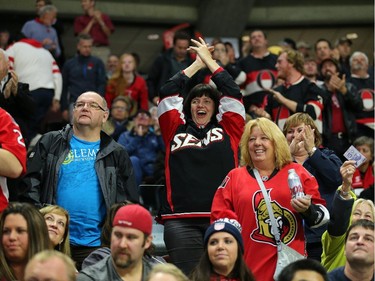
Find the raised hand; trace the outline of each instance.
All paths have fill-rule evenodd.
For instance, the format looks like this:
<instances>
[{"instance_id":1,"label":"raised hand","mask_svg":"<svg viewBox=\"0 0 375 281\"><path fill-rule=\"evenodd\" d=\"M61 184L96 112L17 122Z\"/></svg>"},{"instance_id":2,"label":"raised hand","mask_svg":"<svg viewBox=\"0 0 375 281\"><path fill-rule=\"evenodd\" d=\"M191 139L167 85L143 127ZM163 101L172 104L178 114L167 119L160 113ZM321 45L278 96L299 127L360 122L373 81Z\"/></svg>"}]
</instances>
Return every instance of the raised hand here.
<instances>
[{"instance_id":1,"label":"raised hand","mask_svg":"<svg viewBox=\"0 0 375 281\"><path fill-rule=\"evenodd\" d=\"M307 152L310 152L313 148L315 145L315 140L314 129L310 129L312 128L308 125L305 125L303 131L302 137L304 141L304 147Z\"/></svg>"},{"instance_id":2,"label":"raised hand","mask_svg":"<svg viewBox=\"0 0 375 281\"><path fill-rule=\"evenodd\" d=\"M213 47L209 47L207 43L200 37L199 36L199 41L192 39L190 40L197 46L189 46L188 50L196 52L198 56L202 59L202 61L206 64L208 59L211 59L212 61L212 57L211 52L213 51Z\"/></svg>"},{"instance_id":3,"label":"raised hand","mask_svg":"<svg viewBox=\"0 0 375 281\"><path fill-rule=\"evenodd\" d=\"M350 189L352 182L352 178L354 173L356 169L354 160L348 160L350 161L345 161L340 168L340 172L342 176L343 180L342 189L344 192L348 192Z\"/></svg>"},{"instance_id":4,"label":"raised hand","mask_svg":"<svg viewBox=\"0 0 375 281\"><path fill-rule=\"evenodd\" d=\"M213 46L208 46L208 45L200 36L199 41L192 39L191 41L197 46L191 46L187 49L196 53L197 53L197 57L199 56L202 62L209 68L211 72L215 72L220 66L217 63L212 57L211 53L213 52L214 48Z\"/></svg>"}]
</instances>

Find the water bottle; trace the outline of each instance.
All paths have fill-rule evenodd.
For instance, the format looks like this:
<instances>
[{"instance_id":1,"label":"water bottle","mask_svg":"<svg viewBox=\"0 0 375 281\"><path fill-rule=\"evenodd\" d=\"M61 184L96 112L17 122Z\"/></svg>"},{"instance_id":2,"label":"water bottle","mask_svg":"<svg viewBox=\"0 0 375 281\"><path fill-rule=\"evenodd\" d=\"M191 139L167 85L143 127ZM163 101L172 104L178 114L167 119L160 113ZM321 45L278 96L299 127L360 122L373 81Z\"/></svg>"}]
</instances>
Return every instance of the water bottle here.
<instances>
[{"instance_id":1,"label":"water bottle","mask_svg":"<svg viewBox=\"0 0 375 281\"><path fill-rule=\"evenodd\" d=\"M298 175L295 171L294 169L289 169L288 172L288 183L290 190L292 198L300 198L304 196L305 195L303 189L300 179Z\"/></svg>"}]
</instances>

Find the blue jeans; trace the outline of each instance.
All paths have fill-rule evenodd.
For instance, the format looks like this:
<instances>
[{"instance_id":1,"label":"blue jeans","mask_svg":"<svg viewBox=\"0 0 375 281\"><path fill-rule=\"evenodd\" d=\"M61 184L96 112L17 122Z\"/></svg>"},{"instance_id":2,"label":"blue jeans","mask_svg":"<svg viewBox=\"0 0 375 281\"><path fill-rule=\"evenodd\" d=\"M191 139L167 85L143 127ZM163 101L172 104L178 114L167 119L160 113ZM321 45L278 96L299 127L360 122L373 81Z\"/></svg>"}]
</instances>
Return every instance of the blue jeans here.
<instances>
[{"instance_id":1,"label":"blue jeans","mask_svg":"<svg viewBox=\"0 0 375 281\"><path fill-rule=\"evenodd\" d=\"M171 262L183 271L188 276L198 263L203 253L204 249L203 240L205 232L209 225L209 218L196 218L192 219L176 219L166 220L164 224L164 240Z\"/></svg>"},{"instance_id":2,"label":"blue jeans","mask_svg":"<svg viewBox=\"0 0 375 281\"><path fill-rule=\"evenodd\" d=\"M143 178L146 176L151 176L153 173L153 165L151 164L143 164L141 163L141 159L137 156L130 156L130 160L131 160L133 166L134 172L136 179L137 186L139 186L142 182Z\"/></svg>"},{"instance_id":3,"label":"blue jeans","mask_svg":"<svg viewBox=\"0 0 375 281\"><path fill-rule=\"evenodd\" d=\"M130 156L130 160L131 160L135 176L136 180L136 183L138 187L142 182L143 174L143 173L140 160L137 156Z\"/></svg>"}]
</instances>

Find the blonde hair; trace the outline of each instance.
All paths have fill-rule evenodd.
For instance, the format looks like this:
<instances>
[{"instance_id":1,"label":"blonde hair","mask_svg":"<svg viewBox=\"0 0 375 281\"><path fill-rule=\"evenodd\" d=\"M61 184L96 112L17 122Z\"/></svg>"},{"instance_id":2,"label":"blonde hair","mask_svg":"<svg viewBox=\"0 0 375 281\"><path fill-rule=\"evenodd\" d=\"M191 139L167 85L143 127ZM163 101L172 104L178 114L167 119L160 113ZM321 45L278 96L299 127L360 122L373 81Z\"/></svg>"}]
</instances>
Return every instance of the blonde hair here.
<instances>
[{"instance_id":1,"label":"blonde hair","mask_svg":"<svg viewBox=\"0 0 375 281\"><path fill-rule=\"evenodd\" d=\"M68 211L61 207L56 205L49 205L39 210L43 216L44 217L46 216L45 215L53 213L59 215L64 216L66 217L66 221L65 230L63 237L63 242L58 246L60 251L65 254L69 256L71 256L70 245L70 236L69 232L70 218Z\"/></svg>"},{"instance_id":2,"label":"blonde hair","mask_svg":"<svg viewBox=\"0 0 375 281\"><path fill-rule=\"evenodd\" d=\"M248 144L250 139L251 133L254 128L257 127L269 138L273 145L275 150L275 168L279 169L292 162L292 157L290 153L290 150L285 137L279 128L275 123L268 119L263 117L262 118L258 118L249 121L246 125L240 142L241 158L241 165L245 166L246 165L254 169L254 165L250 156L249 148Z\"/></svg>"},{"instance_id":3,"label":"blonde hair","mask_svg":"<svg viewBox=\"0 0 375 281\"><path fill-rule=\"evenodd\" d=\"M126 89L130 86L129 84L123 76L122 62L124 58L129 57L130 57L134 60L135 66L134 73L136 70L137 65L135 57L130 53L125 53L121 55L119 59L119 63L111 78L107 83L113 87L115 96L120 96L125 94L125 89Z\"/></svg>"},{"instance_id":4,"label":"blonde hair","mask_svg":"<svg viewBox=\"0 0 375 281\"><path fill-rule=\"evenodd\" d=\"M32 262L40 262L42 263L47 261L55 257L62 261L64 263L66 271L66 277L67 277L69 281L75 281L76 279L76 270L75 265L72 259L68 256L58 251L54 250L44 250L35 255L27 264L25 272L26 272ZM54 269L49 269L52 270Z\"/></svg>"},{"instance_id":5,"label":"blonde hair","mask_svg":"<svg viewBox=\"0 0 375 281\"><path fill-rule=\"evenodd\" d=\"M360 199L355 200L353 204L350 220L352 220L353 215L356 209L359 205L366 204L370 206L372 213L372 221L375 222L375 208L374 203L370 200L362 198L358 198Z\"/></svg>"},{"instance_id":6,"label":"blonde hair","mask_svg":"<svg viewBox=\"0 0 375 281\"><path fill-rule=\"evenodd\" d=\"M158 273L163 273L171 275L177 280L175 281L189 281L188 277L178 268L174 265L170 263L165 263L163 264L158 264L154 266L149 274L146 279L146 281L147 281L151 280L152 277Z\"/></svg>"}]
</instances>

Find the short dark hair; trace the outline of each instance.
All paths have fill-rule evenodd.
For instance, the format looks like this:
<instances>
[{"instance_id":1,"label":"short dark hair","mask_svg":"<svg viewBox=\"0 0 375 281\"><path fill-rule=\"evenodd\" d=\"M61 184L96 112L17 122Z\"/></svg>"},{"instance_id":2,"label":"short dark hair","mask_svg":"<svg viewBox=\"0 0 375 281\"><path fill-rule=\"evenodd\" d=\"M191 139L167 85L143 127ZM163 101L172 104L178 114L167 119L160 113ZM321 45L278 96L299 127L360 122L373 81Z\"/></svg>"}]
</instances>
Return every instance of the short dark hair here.
<instances>
[{"instance_id":1,"label":"short dark hair","mask_svg":"<svg viewBox=\"0 0 375 281\"><path fill-rule=\"evenodd\" d=\"M141 108L139 109L138 110L136 114L135 115L136 118L139 114L146 114L150 119L151 117L151 113L147 110Z\"/></svg>"},{"instance_id":2,"label":"short dark hair","mask_svg":"<svg viewBox=\"0 0 375 281\"><path fill-rule=\"evenodd\" d=\"M82 40L93 40L91 36L88 34L81 34L77 36L77 42L81 41Z\"/></svg>"},{"instance_id":3,"label":"short dark hair","mask_svg":"<svg viewBox=\"0 0 375 281\"><path fill-rule=\"evenodd\" d=\"M330 62L335 66L337 74L338 73L342 72L341 71L341 69L339 61L333 58L327 58L322 61L321 62L318 68L319 68L320 73L325 63Z\"/></svg>"},{"instance_id":4,"label":"short dark hair","mask_svg":"<svg viewBox=\"0 0 375 281\"><path fill-rule=\"evenodd\" d=\"M255 32L261 32L263 35L265 39L267 39L267 35L263 30L259 29L256 29L252 30L249 34L250 38L251 36L251 34Z\"/></svg>"},{"instance_id":5,"label":"short dark hair","mask_svg":"<svg viewBox=\"0 0 375 281\"><path fill-rule=\"evenodd\" d=\"M351 224L346 233L345 238L345 242L346 244L349 234L353 228L358 227L362 227L362 228L374 230L374 222L370 221L366 219L360 219L358 220L352 224Z\"/></svg>"},{"instance_id":6,"label":"short dark hair","mask_svg":"<svg viewBox=\"0 0 375 281\"><path fill-rule=\"evenodd\" d=\"M315 52L317 48L317 44L321 42L327 42L329 46L329 47L332 51L332 46L331 42L327 39L323 38L319 38L315 43L314 48Z\"/></svg>"},{"instance_id":7,"label":"short dark hair","mask_svg":"<svg viewBox=\"0 0 375 281\"><path fill-rule=\"evenodd\" d=\"M183 108L185 116L189 117L188 118L188 119L192 118L191 113L191 102L194 98L199 97L206 96L210 98L214 101L215 107L215 111L213 115L212 116L211 121L216 120L216 116L218 112L220 93L218 90L207 84L199 84L192 88L184 102Z\"/></svg>"},{"instance_id":8,"label":"short dark hair","mask_svg":"<svg viewBox=\"0 0 375 281\"><path fill-rule=\"evenodd\" d=\"M178 40L186 40L190 42L191 38L191 36L186 32L182 31L178 31L176 32L175 33L173 38L173 42L174 46L176 42Z\"/></svg>"},{"instance_id":9,"label":"short dark hair","mask_svg":"<svg viewBox=\"0 0 375 281\"><path fill-rule=\"evenodd\" d=\"M281 272L278 277L278 281L289 281L293 280L294 276L297 271L304 270L308 270L313 271L321 275L324 281L329 281L328 275L326 269L317 261L312 259L306 258L308 259L304 259L296 261L286 266Z\"/></svg>"}]
</instances>

